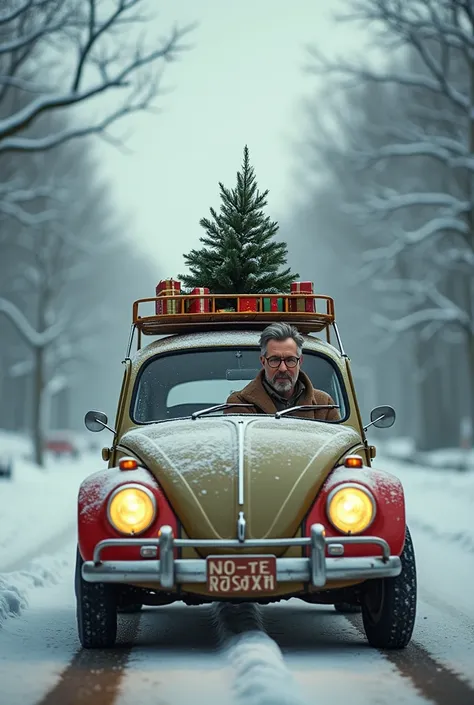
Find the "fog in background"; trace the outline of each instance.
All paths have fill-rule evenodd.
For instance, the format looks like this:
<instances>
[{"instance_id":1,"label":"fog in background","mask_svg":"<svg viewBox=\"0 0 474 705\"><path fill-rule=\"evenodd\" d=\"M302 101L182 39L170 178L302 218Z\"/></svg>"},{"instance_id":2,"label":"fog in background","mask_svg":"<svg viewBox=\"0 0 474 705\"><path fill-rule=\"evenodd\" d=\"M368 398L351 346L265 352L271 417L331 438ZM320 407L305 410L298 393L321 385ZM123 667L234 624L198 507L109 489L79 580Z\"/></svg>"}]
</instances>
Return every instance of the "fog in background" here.
<instances>
[{"instance_id":1,"label":"fog in background","mask_svg":"<svg viewBox=\"0 0 474 705\"><path fill-rule=\"evenodd\" d=\"M184 36L174 60L159 63L160 83L153 100L154 112L134 108L98 134L84 135L47 151L1 148L11 136L0 131L0 392L8 402L0 408L0 427L28 432L33 428L81 428L85 410L98 407L114 417L134 298L153 296L156 283L183 270L183 254L199 244L199 219L218 206L218 181L233 185L245 143L261 189L269 189L268 214L280 222L280 237L288 243L290 266L315 284L315 292L334 296L343 342L353 364L364 420L377 403L396 406L398 421L383 437L414 437L419 450L470 444L473 397L473 262L470 164L469 77L470 64L447 24L422 38L434 59L438 77L420 56L419 47L397 43L397 26L388 26L383 14L370 23L362 14L361 23L337 21L332 14L352 3L266 0L225 3L220 0L152 1L145 8L157 16L113 39L132 43L145 26L150 36L168 37L174 24L197 26ZM108 90L94 99L47 114L15 134L35 139L90 123L117 110L117 94ZM60 36L38 44L17 71L38 86L40 69L47 65L49 88L70 86L69 62L74 65L77 18L67 48ZM14 85L0 100L0 126L32 99L29 93ZM369 71L425 77L420 83L374 81ZM98 66L92 64L83 85L89 85ZM153 83L148 75L139 85L144 94ZM367 0L358 6L373 9L378 4ZM8 76L7 56L0 70Z\"/></svg>"}]
</instances>

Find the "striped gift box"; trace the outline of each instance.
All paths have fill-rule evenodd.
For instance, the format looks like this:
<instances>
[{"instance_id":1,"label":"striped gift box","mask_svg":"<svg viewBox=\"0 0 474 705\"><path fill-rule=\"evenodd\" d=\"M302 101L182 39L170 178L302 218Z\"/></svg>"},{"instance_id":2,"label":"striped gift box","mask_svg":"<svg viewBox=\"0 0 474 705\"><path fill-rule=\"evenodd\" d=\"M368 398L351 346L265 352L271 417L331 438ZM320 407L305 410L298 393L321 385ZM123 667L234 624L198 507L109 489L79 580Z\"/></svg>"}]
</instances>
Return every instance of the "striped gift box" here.
<instances>
[{"instance_id":1,"label":"striped gift box","mask_svg":"<svg viewBox=\"0 0 474 705\"><path fill-rule=\"evenodd\" d=\"M210 308L210 300L203 298L198 298L196 299L191 299L187 300L187 308L188 312L193 313L205 313L209 312ZM190 293L192 295L209 295L209 288L205 287L194 287Z\"/></svg>"},{"instance_id":2,"label":"striped gift box","mask_svg":"<svg viewBox=\"0 0 474 705\"><path fill-rule=\"evenodd\" d=\"M283 311L283 299L276 297L264 297L263 300L263 310L266 312L274 311L278 312L279 311Z\"/></svg>"},{"instance_id":3,"label":"striped gift box","mask_svg":"<svg viewBox=\"0 0 474 705\"><path fill-rule=\"evenodd\" d=\"M166 300L166 296L175 296L181 294L181 282L173 279L166 279L160 281L156 288L156 297L163 297L163 301L155 301L155 310L157 315L164 314L174 314L180 312L180 302L176 300Z\"/></svg>"},{"instance_id":4,"label":"striped gift box","mask_svg":"<svg viewBox=\"0 0 474 705\"><path fill-rule=\"evenodd\" d=\"M314 299L297 298L295 295L295 298L290 299L289 304L290 311L295 312L314 312ZM291 294L294 295L299 293L308 294L314 293L314 282L306 281L291 282Z\"/></svg>"}]
</instances>

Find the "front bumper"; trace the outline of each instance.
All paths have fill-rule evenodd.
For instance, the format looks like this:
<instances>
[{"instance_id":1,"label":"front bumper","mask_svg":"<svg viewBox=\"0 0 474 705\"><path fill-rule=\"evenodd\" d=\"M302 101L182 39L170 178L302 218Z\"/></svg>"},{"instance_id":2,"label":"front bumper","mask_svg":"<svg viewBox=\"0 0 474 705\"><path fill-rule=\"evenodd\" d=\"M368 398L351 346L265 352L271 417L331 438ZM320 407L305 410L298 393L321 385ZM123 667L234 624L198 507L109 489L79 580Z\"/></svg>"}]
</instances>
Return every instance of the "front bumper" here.
<instances>
[{"instance_id":1,"label":"front bumper","mask_svg":"<svg viewBox=\"0 0 474 705\"><path fill-rule=\"evenodd\" d=\"M83 562L82 577L86 582L115 583L139 583L156 584L157 589L170 589L181 583L207 583L206 559L174 559L174 549L183 547L204 548L235 548L240 549L237 555L246 555L245 548L262 548L300 546L310 546L310 557L292 558L277 558L277 583L294 582L308 582L317 588L330 587L330 582L344 580L363 580L372 578L395 577L401 573L401 562L399 556L391 556L388 543L379 537L365 536L325 537L322 524L313 524L310 537L283 539L219 540L195 539L175 539L171 526L162 526L158 539L106 539L96 545L92 561ZM143 559L130 561L101 561L101 553L105 548L131 546L139 546ZM375 544L381 548L382 556L358 557L346 557L342 555L346 544ZM152 559L159 549L160 560Z\"/></svg>"}]
</instances>

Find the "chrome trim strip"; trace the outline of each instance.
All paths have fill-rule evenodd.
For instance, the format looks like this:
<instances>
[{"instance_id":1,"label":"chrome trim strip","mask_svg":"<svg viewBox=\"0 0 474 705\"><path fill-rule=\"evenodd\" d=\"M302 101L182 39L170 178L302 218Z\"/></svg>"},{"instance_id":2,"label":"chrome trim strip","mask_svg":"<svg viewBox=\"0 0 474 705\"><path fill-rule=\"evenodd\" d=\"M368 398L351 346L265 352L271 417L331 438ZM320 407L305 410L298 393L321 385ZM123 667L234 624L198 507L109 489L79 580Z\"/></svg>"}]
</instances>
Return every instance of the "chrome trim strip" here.
<instances>
[{"instance_id":1,"label":"chrome trim strip","mask_svg":"<svg viewBox=\"0 0 474 705\"><path fill-rule=\"evenodd\" d=\"M130 359L131 350L135 331L135 324L132 324L129 336L129 340L128 340L126 352L125 359Z\"/></svg>"},{"instance_id":2,"label":"chrome trim strip","mask_svg":"<svg viewBox=\"0 0 474 705\"><path fill-rule=\"evenodd\" d=\"M243 420L239 420L237 424L238 438L238 502L239 506L244 506L244 464L245 460L244 451L245 423Z\"/></svg>"},{"instance_id":3,"label":"chrome trim strip","mask_svg":"<svg viewBox=\"0 0 474 705\"><path fill-rule=\"evenodd\" d=\"M173 539L172 534L172 528L168 526L162 526L160 532L171 532L170 549L186 547L199 548L237 548L242 549L241 554L248 548L307 546L312 546L312 537L277 538L273 539L248 539L241 543L238 539L223 539L219 540L207 539ZM96 544L93 555L93 563L100 563L100 555L103 549L111 547L148 546L160 547L159 538L125 538L123 539L105 539ZM382 560L387 561L390 556L390 546L384 539L374 536L339 536L337 537L323 537L325 545L338 544L374 544L380 547L382 551ZM323 526L316 524L310 528L317 527Z\"/></svg>"},{"instance_id":4,"label":"chrome trim strip","mask_svg":"<svg viewBox=\"0 0 474 705\"><path fill-rule=\"evenodd\" d=\"M311 553L310 563L311 567L311 581L314 587L321 587L325 585L327 579L326 574L326 566L325 551L326 545L324 533L324 526L321 524L313 524L310 529Z\"/></svg>"},{"instance_id":5,"label":"chrome trim strip","mask_svg":"<svg viewBox=\"0 0 474 705\"><path fill-rule=\"evenodd\" d=\"M82 577L87 582L118 583L141 583L156 584L157 589L164 586L161 574L161 560L138 560L136 561L108 561L98 566L91 561L84 562L82 568ZM339 558L325 558L325 582L317 576L317 584L313 583L314 587L323 587L332 581L347 580L362 580L372 578L395 577L401 573L401 559L397 556L390 556L387 561L377 557ZM311 582L314 577L314 571L310 558L277 558L277 583L294 582ZM179 559L174 561L175 575L175 583L207 583L206 561L202 559Z\"/></svg>"},{"instance_id":6,"label":"chrome trim strip","mask_svg":"<svg viewBox=\"0 0 474 705\"><path fill-rule=\"evenodd\" d=\"M173 532L171 526L163 526L159 533L160 566L159 575L160 585L165 588L170 588L174 585L175 579L175 567L173 543Z\"/></svg>"},{"instance_id":7,"label":"chrome trim strip","mask_svg":"<svg viewBox=\"0 0 474 705\"><path fill-rule=\"evenodd\" d=\"M338 327L335 321L332 323L335 333L338 344L342 357L348 357L345 352L343 346L340 334L339 333Z\"/></svg>"},{"instance_id":8,"label":"chrome trim strip","mask_svg":"<svg viewBox=\"0 0 474 705\"><path fill-rule=\"evenodd\" d=\"M244 512L239 512L239 515L237 523L237 533L238 541L241 543L245 542L246 528L246 522L244 514Z\"/></svg>"}]
</instances>

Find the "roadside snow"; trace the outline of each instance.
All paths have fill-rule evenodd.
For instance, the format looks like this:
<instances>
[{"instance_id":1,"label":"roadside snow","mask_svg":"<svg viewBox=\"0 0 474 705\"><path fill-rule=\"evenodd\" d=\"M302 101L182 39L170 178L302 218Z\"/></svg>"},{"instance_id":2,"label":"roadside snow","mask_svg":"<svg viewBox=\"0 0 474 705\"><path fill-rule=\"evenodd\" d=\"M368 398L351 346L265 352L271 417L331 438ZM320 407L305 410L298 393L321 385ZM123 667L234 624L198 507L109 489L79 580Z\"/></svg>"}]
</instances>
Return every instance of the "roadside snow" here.
<instances>
[{"instance_id":1,"label":"roadside snow","mask_svg":"<svg viewBox=\"0 0 474 705\"><path fill-rule=\"evenodd\" d=\"M85 454L76 460L50 460L44 470L24 459L16 460L12 480L0 479L0 495L1 499L0 516L2 530L0 534L0 573L10 569L22 559L50 540L55 539L60 532L74 533L76 525L76 501L79 485L83 478L105 465L98 454ZM44 553L49 552L46 545Z\"/></svg>"},{"instance_id":2,"label":"roadside snow","mask_svg":"<svg viewBox=\"0 0 474 705\"><path fill-rule=\"evenodd\" d=\"M78 488L83 478L104 464L97 454L84 454L76 460L66 459L49 461L45 468L40 468L25 458L31 450L24 439L15 434L10 435L1 431L0 438L2 446L11 452L15 462L12 480L0 479L0 524L2 528L0 535L0 627L8 617L19 616L29 604L31 592L34 588L56 585L71 567L69 563L57 555L66 542L73 543L76 530L76 513Z\"/></svg>"},{"instance_id":3,"label":"roadside snow","mask_svg":"<svg viewBox=\"0 0 474 705\"><path fill-rule=\"evenodd\" d=\"M0 574L0 627L8 617L19 616L29 603L30 591L34 588L57 584L60 580L64 571L70 564L66 560L51 556L43 556L33 561L27 570L18 571L10 573Z\"/></svg>"}]
</instances>

